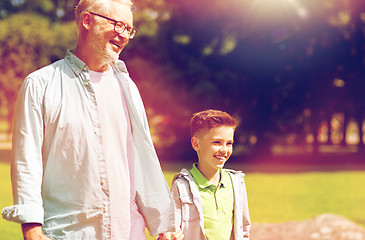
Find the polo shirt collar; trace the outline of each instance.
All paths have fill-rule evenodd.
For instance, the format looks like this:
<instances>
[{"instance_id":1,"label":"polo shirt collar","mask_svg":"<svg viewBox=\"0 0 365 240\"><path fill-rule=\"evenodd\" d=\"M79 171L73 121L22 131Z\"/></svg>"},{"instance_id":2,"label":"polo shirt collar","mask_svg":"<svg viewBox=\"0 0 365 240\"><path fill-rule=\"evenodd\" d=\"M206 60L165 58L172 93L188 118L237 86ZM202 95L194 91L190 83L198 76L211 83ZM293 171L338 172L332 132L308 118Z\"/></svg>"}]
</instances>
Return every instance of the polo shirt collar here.
<instances>
[{"instance_id":1,"label":"polo shirt collar","mask_svg":"<svg viewBox=\"0 0 365 240\"><path fill-rule=\"evenodd\" d=\"M205 176L201 173L197 167L197 163L194 163L192 169L190 170L190 174L192 175L195 182L198 186L198 187L202 189L211 187L212 186L216 187L215 186L205 178ZM219 186L220 187L224 187L225 179L224 174L222 174L222 170L220 170L221 180Z\"/></svg>"}]
</instances>

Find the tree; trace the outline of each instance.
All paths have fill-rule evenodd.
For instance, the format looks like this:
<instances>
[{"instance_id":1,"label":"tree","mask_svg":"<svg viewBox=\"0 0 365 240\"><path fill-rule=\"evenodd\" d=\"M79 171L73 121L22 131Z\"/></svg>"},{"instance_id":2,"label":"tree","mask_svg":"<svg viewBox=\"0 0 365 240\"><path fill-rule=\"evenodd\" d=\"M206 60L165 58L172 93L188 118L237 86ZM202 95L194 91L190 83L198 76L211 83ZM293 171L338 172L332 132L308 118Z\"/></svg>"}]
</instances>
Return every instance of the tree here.
<instances>
[{"instance_id":1,"label":"tree","mask_svg":"<svg viewBox=\"0 0 365 240\"><path fill-rule=\"evenodd\" d=\"M39 15L33 14L26 14L22 13L13 15L0 21L0 29L3 29L0 33L0 71L1 75L0 82L0 108L9 110L4 117L11 123L14 109L14 105L18 90L25 77L30 73L63 57L66 49L71 47L75 44L76 34L75 28L73 23L56 24L52 25L48 19Z\"/></svg>"},{"instance_id":2,"label":"tree","mask_svg":"<svg viewBox=\"0 0 365 240\"><path fill-rule=\"evenodd\" d=\"M322 110L332 111L339 110L346 111L349 106L362 106L364 99L363 94L354 94L363 90L364 68L364 35L362 30L365 24L363 1L289 1L299 4L291 6L288 1L278 1L277 5L286 5L286 8L277 9L266 0L263 6L264 1L197 1L186 0L184 1L168 1L171 11L171 19L161 28L160 39L166 49L165 56L176 69L180 69L181 74L191 90L191 96L201 103L196 108L212 106L239 113L247 131L253 130L259 137L259 142L267 143L269 139L282 131L286 133L303 128L302 116L304 109L311 108L312 118L316 119ZM341 90L333 85L335 78L345 76L346 88Z\"/></svg>"},{"instance_id":3,"label":"tree","mask_svg":"<svg viewBox=\"0 0 365 240\"><path fill-rule=\"evenodd\" d=\"M130 72L140 89L149 113L154 132L161 143L169 143L167 148L187 148L187 131L189 117L194 112L209 108L215 108L227 111L241 119L243 124L237 129L238 143L243 143L246 135L256 135L260 144L265 148L273 141L277 141L278 136L294 132L300 135L303 128L315 133L320 116L330 116L334 111L341 110L356 118L358 122L362 121L365 103L365 98L362 90L364 86L364 47L365 5L362 0L301 1L297 0L259 1L255 0L201 1L144 0L136 2L135 26L138 30L137 37L131 41L120 57L126 61ZM47 33L49 28L54 32L68 31L68 20L73 19L73 1L67 0L23 0L19 6L10 3L16 1L5 1L0 4L6 11L5 15L20 11L35 12L47 17L49 24L42 33L49 34L49 38L43 39L45 46L51 46L52 53L42 50L43 48L35 43L41 56L51 62L63 56L66 45L71 45L71 37L60 43L67 36L75 37L76 34L62 34L55 42L53 33ZM338 79L346 83L342 88L334 84ZM38 25L33 23L31 28L38 29ZM7 74L9 67L0 70ZM41 65L47 61L33 61ZM30 46L28 51L34 51L35 47Z\"/></svg>"}]
</instances>

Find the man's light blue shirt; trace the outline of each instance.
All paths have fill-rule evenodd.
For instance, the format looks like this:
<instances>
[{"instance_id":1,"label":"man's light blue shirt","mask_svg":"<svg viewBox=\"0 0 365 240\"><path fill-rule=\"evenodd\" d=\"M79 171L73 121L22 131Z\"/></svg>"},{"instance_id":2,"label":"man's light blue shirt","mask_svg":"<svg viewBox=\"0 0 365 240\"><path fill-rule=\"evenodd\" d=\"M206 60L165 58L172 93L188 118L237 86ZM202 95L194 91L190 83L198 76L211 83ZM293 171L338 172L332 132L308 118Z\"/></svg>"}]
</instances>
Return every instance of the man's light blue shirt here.
<instances>
[{"instance_id":1,"label":"man's light blue shirt","mask_svg":"<svg viewBox=\"0 0 365 240\"><path fill-rule=\"evenodd\" d=\"M110 231L109 193L105 160L103 151L101 130L94 91L89 81L90 77L88 66L71 52L67 51L65 58L30 74L25 80L19 92L14 119L12 172L14 205L6 208L2 212L4 219L20 223L34 222L43 224L44 232L55 239L109 239ZM144 218L151 235L174 230L174 209L168 186L163 175L152 141L143 104L137 88L130 78L124 63L119 60L112 65L126 100L132 125L134 153L135 185L137 192L136 200L139 210Z\"/></svg>"}]
</instances>

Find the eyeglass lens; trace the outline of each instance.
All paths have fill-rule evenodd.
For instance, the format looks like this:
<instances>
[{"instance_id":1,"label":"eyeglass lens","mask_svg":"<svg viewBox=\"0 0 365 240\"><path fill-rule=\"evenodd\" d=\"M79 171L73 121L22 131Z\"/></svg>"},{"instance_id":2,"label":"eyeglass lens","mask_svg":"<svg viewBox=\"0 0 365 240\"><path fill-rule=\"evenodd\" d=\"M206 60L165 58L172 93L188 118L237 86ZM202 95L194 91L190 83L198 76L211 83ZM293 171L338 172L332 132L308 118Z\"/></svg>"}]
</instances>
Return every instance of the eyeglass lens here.
<instances>
[{"instance_id":1,"label":"eyeglass lens","mask_svg":"<svg viewBox=\"0 0 365 240\"><path fill-rule=\"evenodd\" d=\"M115 24L115 31L121 34L122 33L125 31L127 31L129 35L129 38L132 39L135 35L136 31L134 30L136 29L130 28L124 24L119 22Z\"/></svg>"}]
</instances>

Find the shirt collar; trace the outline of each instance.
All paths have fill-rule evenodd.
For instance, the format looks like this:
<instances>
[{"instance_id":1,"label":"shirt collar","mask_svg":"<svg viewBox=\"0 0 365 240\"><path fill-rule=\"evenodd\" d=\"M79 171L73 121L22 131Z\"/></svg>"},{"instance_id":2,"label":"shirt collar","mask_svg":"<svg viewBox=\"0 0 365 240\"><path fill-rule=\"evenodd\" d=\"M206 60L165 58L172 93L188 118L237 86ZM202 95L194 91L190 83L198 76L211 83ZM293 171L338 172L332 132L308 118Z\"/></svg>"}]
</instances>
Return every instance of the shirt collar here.
<instances>
[{"instance_id":1,"label":"shirt collar","mask_svg":"<svg viewBox=\"0 0 365 240\"><path fill-rule=\"evenodd\" d=\"M124 62L118 59L116 62L112 62L111 65L115 71L119 72L120 71L126 73L128 73L127 68Z\"/></svg>"},{"instance_id":2,"label":"shirt collar","mask_svg":"<svg viewBox=\"0 0 365 240\"><path fill-rule=\"evenodd\" d=\"M66 63L67 63L72 70L77 76L83 71L89 71L89 69L87 65L80 59L74 55L72 50L67 50L65 58Z\"/></svg>"},{"instance_id":3,"label":"shirt collar","mask_svg":"<svg viewBox=\"0 0 365 240\"><path fill-rule=\"evenodd\" d=\"M190 174L192 175L195 182L198 186L198 187L202 189L204 188L208 188L212 186L216 187L210 182L209 182L199 170L197 167L197 163L194 163L192 169L190 170ZM222 170L220 170L221 180L219 186L220 187L226 187L224 186L225 178L223 173L222 175Z\"/></svg>"},{"instance_id":4,"label":"shirt collar","mask_svg":"<svg viewBox=\"0 0 365 240\"><path fill-rule=\"evenodd\" d=\"M74 56L73 50L67 50L65 58L65 60L74 73L78 76L82 71L87 72L89 71L89 67L80 59L75 55ZM115 71L120 72L128 73L127 70L126 66L124 62L118 59L116 62L112 62L111 65Z\"/></svg>"}]
</instances>

